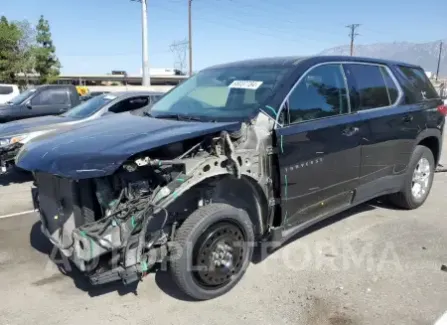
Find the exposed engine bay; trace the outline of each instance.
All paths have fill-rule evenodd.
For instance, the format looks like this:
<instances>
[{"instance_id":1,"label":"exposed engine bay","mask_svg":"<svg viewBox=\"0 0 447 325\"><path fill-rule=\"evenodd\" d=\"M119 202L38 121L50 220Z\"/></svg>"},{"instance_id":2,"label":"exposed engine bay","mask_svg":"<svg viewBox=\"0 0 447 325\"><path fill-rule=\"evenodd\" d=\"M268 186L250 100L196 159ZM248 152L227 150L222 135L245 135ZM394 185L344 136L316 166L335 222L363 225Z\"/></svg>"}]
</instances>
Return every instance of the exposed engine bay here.
<instances>
[{"instance_id":1,"label":"exposed engine bay","mask_svg":"<svg viewBox=\"0 0 447 325\"><path fill-rule=\"evenodd\" d=\"M258 235L262 236L273 222L276 207L271 201L275 196L274 180L276 167L271 155L272 143L272 118L260 113L251 124L242 124L240 131L229 133L225 131L163 146L130 158L112 175L106 177L75 180L38 172L34 173L36 184L38 188L38 205L41 216L42 230L54 245L96 284L120 280L126 283L137 281L169 254L169 243L175 239L175 229L198 207L215 202L228 202L249 212Z\"/></svg>"}]
</instances>

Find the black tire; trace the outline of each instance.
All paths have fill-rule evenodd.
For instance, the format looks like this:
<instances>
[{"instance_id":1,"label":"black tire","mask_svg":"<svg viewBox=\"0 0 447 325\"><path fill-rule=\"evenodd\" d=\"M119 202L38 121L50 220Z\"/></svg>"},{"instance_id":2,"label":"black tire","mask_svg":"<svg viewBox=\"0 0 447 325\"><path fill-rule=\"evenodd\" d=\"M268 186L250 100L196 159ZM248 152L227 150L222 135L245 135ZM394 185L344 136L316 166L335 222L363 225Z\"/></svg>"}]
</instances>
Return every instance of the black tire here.
<instances>
[{"instance_id":1,"label":"black tire","mask_svg":"<svg viewBox=\"0 0 447 325\"><path fill-rule=\"evenodd\" d=\"M419 207L424 203L428 196L432 186L434 176L435 168L435 160L432 151L428 148L424 146L418 145L413 152L410 161L406 174L402 190L400 192L390 195L389 198L390 202L397 206L401 208L410 210L415 209ZM430 175L428 181L428 186L426 191L424 195L420 198L415 198L412 192L413 178L413 174L421 158L426 158L429 163L430 169Z\"/></svg>"},{"instance_id":2,"label":"black tire","mask_svg":"<svg viewBox=\"0 0 447 325\"><path fill-rule=\"evenodd\" d=\"M239 209L227 204L217 203L201 207L192 213L184 222L175 234L175 241L171 248L170 270L174 281L183 292L195 300L208 300L222 295L230 290L237 284L244 274L252 259L254 238L253 225L246 211ZM201 254L196 254L198 248L210 251L216 246L222 247L215 243L215 240L220 239L219 229L231 240L243 238L240 242L234 241L232 247L237 254L231 254L230 263L232 271L225 274L223 283L216 285L205 285L200 282L198 273L202 276L213 272L207 264L211 263L211 257L201 266L206 268L206 271L193 270L194 261L198 257L206 259ZM225 224L229 224L228 232L216 227ZM212 245L206 245L210 240L214 241ZM223 269L229 270L228 264ZM213 228L217 233L212 232ZM236 232L239 236L235 237Z\"/></svg>"}]
</instances>

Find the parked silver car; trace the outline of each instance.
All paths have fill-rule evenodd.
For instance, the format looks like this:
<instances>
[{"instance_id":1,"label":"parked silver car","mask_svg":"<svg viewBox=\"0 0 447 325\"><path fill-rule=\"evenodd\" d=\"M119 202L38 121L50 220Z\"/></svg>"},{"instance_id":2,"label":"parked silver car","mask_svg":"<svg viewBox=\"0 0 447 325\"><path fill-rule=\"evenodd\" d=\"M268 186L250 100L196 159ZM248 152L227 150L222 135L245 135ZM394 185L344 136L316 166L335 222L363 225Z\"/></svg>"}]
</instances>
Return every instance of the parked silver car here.
<instances>
[{"instance_id":1,"label":"parked silver car","mask_svg":"<svg viewBox=\"0 0 447 325\"><path fill-rule=\"evenodd\" d=\"M145 111L164 94L160 92L137 91L139 92L121 92L107 93L96 96L80 104L67 112L60 115L38 117L4 123L0 127L0 169L1 173L5 173L8 169L14 165L14 158L23 145L33 139L44 134L99 118L109 114L114 114L135 111Z\"/></svg>"}]
</instances>

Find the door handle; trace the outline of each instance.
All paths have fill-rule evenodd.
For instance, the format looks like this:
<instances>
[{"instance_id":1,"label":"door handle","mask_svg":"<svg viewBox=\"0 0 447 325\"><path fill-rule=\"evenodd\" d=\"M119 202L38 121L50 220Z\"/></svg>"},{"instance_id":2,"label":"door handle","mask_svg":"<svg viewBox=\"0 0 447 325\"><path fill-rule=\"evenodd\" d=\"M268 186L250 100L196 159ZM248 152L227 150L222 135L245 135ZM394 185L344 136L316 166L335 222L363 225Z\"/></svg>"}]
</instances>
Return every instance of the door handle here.
<instances>
[{"instance_id":1,"label":"door handle","mask_svg":"<svg viewBox=\"0 0 447 325\"><path fill-rule=\"evenodd\" d=\"M413 121L413 115L407 115L403 117L402 120L404 123L409 123Z\"/></svg>"},{"instance_id":2,"label":"door handle","mask_svg":"<svg viewBox=\"0 0 447 325\"><path fill-rule=\"evenodd\" d=\"M345 136L352 136L359 132L360 129L358 127L354 127L350 126L352 127L348 127L343 130L342 133Z\"/></svg>"}]
</instances>

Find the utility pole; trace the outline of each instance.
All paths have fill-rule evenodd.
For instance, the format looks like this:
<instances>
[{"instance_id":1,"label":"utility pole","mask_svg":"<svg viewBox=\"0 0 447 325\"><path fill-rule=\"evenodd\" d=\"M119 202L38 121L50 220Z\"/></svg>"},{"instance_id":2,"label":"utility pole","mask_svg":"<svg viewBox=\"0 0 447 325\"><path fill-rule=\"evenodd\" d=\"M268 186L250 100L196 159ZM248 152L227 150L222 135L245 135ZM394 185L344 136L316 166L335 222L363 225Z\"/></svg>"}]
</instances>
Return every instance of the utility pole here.
<instances>
[{"instance_id":1,"label":"utility pole","mask_svg":"<svg viewBox=\"0 0 447 325\"><path fill-rule=\"evenodd\" d=\"M148 46L148 42L147 19L147 0L140 0L142 4L142 85L145 86L149 86L151 85L149 69Z\"/></svg>"},{"instance_id":2,"label":"utility pole","mask_svg":"<svg viewBox=\"0 0 447 325\"><path fill-rule=\"evenodd\" d=\"M149 69L148 45L148 38L147 15L147 0L130 0L133 1L141 2L142 33L142 86L150 86L151 84Z\"/></svg>"},{"instance_id":3,"label":"utility pole","mask_svg":"<svg viewBox=\"0 0 447 325\"><path fill-rule=\"evenodd\" d=\"M192 0L188 0L188 33L189 53L189 76L193 75L192 74L192 23L191 12Z\"/></svg>"},{"instance_id":4,"label":"utility pole","mask_svg":"<svg viewBox=\"0 0 447 325\"><path fill-rule=\"evenodd\" d=\"M345 26L351 30L349 31L351 31L349 35L351 39L350 48L350 56L353 56L354 46L354 42L355 36L358 36L359 34L355 32L356 30L360 25L361 24L353 24Z\"/></svg>"},{"instance_id":5,"label":"utility pole","mask_svg":"<svg viewBox=\"0 0 447 325\"><path fill-rule=\"evenodd\" d=\"M438 64L437 65L437 70L435 80L438 81L438 78L440 67L441 58L442 54L443 47L443 43L441 40L439 50Z\"/></svg>"}]
</instances>

